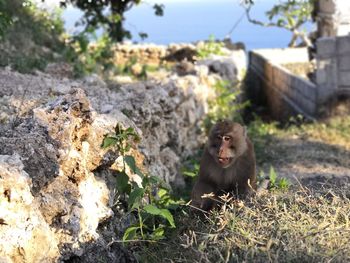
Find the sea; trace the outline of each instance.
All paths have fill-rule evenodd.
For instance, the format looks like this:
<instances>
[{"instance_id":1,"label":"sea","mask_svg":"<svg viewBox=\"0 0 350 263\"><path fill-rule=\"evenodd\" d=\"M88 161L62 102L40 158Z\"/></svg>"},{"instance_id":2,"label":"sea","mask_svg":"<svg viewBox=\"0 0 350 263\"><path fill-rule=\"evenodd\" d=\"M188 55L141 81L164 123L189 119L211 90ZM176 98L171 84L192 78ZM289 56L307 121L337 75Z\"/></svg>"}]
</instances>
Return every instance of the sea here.
<instances>
[{"instance_id":1,"label":"sea","mask_svg":"<svg viewBox=\"0 0 350 263\"><path fill-rule=\"evenodd\" d=\"M146 0L142 4L132 7L126 14L125 27L130 30L133 36L132 42L162 44L195 42L208 39L211 35L220 40L229 37L234 42L243 42L248 50L266 48L283 48L287 46L291 38L291 33L285 29L270 27L269 28L253 24L248 21L245 15L245 9L240 5L241 0ZM251 10L251 15L255 19L267 22L266 11L270 9L275 4L280 0L256 0L254 5ZM63 13L66 29L72 33L80 30L73 25L78 21L82 14L80 10L69 6ZM164 4L164 16L154 16L153 3ZM148 39L142 40L138 34L140 32L144 32L148 34ZM312 29L313 25L308 23L307 30Z\"/></svg>"}]
</instances>

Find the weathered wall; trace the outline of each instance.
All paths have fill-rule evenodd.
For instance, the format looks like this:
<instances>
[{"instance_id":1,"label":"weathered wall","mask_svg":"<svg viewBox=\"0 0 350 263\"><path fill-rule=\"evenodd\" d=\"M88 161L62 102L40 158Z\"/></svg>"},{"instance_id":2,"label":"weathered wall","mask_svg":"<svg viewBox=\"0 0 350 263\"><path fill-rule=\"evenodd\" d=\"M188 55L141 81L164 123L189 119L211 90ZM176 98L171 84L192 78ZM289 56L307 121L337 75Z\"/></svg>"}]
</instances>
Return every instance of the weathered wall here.
<instances>
[{"instance_id":1,"label":"weathered wall","mask_svg":"<svg viewBox=\"0 0 350 263\"><path fill-rule=\"evenodd\" d=\"M255 50L250 52L249 78L255 79L254 83L251 83L255 90L250 93L256 93L256 98L263 96L268 104L270 111L275 118L282 119L293 114L299 113L311 117L316 113L317 99L317 92L315 84L306 79L295 75L279 64L283 63L307 62L308 58L307 49L303 48L297 49L277 49Z\"/></svg>"},{"instance_id":2,"label":"weathered wall","mask_svg":"<svg viewBox=\"0 0 350 263\"><path fill-rule=\"evenodd\" d=\"M346 36L334 37L321 38L316 41L317 53L317 65L316 80L318 87L318 100L320 104L326 101L331 97L338 94L350 94L350 35Z\"/></svg>"}]
</instances>

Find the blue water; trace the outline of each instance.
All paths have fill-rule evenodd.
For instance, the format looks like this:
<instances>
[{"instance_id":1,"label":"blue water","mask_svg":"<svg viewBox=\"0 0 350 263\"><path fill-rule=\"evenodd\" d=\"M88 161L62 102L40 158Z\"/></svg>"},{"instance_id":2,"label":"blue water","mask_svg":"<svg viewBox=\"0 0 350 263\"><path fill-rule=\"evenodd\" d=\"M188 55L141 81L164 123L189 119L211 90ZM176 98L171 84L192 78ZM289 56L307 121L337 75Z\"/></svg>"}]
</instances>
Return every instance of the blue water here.
<instances>
[{"instance_id":1,"label":"blue water","mask_svg":"<svg viewBox=\"0 0 350 263\"><path fill-rule=\"evenodd\" d=\"M242 17L244 10L239 4L239 0L190 0L186 1L182 0L167 0L165 3L164 16L160 17L154 15L152 4L143 4L134 7L126 13L126 20L125 24L126 28L130 30L134 36L133 41L161 44L165 44L183 42L192 42L200 40L206 40L212 33L217 39L222 39L226 36L237 21ZM242 20L231 34L232 41L245 43L248 50L260 48L279 48L286 47L291 37L291 33L284 29L272 28L267 28L249 23L244 15ZM256 2L251 12L254 18L266 21L265 12L270 9L275 1L271 0L261 0ZM71 30L75 22L81 13L75 9L69 8L63 14L66 24L66 28ZM149 35L146 40L142 41L138 35L138 32L145 32ZM162 0L156 2L162 4Z\"/></svg>"}]
</instances>

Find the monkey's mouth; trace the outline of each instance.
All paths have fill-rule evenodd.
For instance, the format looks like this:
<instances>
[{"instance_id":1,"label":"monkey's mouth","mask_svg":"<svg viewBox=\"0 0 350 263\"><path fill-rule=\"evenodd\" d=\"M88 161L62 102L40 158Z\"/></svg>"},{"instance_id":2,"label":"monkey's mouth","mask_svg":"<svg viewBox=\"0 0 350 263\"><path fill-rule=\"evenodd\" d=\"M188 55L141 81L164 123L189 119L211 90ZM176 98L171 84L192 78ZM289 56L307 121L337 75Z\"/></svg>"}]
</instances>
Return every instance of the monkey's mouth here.
<instances>
[{"instance_id":1,"label":"monkey's mouth","mask_svg":"<svg viewBox=\"0 0 350 263\"><path fill-rule=\"evenodd\" d=\"M221 165L224 166L228 165L232 160L232 158L227 157L229 158L218 157L218 160Z\"/></svg>"}]
</instances>

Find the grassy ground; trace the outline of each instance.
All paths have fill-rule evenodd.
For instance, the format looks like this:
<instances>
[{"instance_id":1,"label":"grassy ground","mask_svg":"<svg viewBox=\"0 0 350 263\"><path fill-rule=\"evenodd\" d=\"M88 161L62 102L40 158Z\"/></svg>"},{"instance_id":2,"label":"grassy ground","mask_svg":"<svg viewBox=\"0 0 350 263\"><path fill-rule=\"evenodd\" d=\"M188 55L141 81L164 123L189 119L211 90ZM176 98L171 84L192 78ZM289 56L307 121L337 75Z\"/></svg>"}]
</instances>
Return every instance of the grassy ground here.
<instances>
[{"instance_id":1,"label":"grassy ground","mask_svg":"<svg viewBox=\"0 0 350 263\"><path fill-rule=\"evenodd\" d=\"M350 153L350 116L331 118L320 123L292 125L283 129L273 123L267 124L260 121L253 122L249 128L249 133L255 144L260 171L266 171L272 165L279 175L289 177L293 185L286 191L264 191L250 201L241 202L233 200L223 200L224 204L220 211L215 211L201 218L189 214L186 207L176 215L177 227L168 239L155 243L147 243L127 245L142 262L348 262L350 258Z\"/></svg>"}]
</instances>

